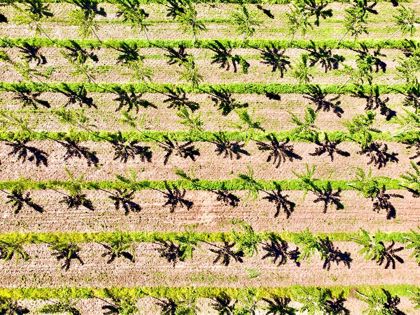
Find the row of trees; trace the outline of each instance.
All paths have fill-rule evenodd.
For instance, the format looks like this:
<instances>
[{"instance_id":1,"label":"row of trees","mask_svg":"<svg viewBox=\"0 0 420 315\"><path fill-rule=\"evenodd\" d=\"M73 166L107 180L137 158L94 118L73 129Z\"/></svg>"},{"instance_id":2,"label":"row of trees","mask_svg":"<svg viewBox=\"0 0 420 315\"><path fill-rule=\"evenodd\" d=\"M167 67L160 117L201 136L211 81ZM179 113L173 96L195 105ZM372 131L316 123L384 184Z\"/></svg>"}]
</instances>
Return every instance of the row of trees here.
<instances>
[{"instance_id":1,"label":"row of trees","mask_svg":"<svg viewBox=\"0 0 420 315\"><path fill-rule=\"evenodd\" d=\"M329 1L299 0L292 0L289 6L289 10L286 14L291 41L299 31L304 35L312 28L320 26L320 20L333 17L333 10L328 8ZM97 17L106 17L107 13L103 7L99 7L99 0L69 0L65 2L72 3L76 8L70 12L70 24L78 26L80 36L85 37L93 35L100 41L97 32L99 26ZM182 31L187 34L192 34L195 42L198 34L207 30L203 21L198 18L197 4L190 0L164 0L159 2L167 8L167 17L178 22ZM376 1L370 2L363 0L353 0L350 7L345 9L345 18L343 22L346 31L338 43L349 34L356 39L362 34L369 34L367 27L369 15L377 15L378 11L374 9ZM32 29L49 37L40 23L53 17L49 4L39 0L26 0L18 4L12 1L5 1L19 13L16 19L20 24L26 24ZM149 40L148 31L152 24L149 20L149 13L142 8L140 0L114 0L110 2L118 8L117 15L134 29L143 32L146 39ZM244 41L249 37L255 34L256 30L263 23L258 18L258 14L242 4L231 14L229 22L233 24L238 34L243 36ZM394 22L398 29L391 35L390 39L398 32L414 34L416 30L415 24L420 21L413 9L402 6L396 9L397 14L393 16ZM257 4L256 8L272 20L276 17L268 10ZM8 23L8 17L4 14L0 14L0 23ZM398 5L398 0L393 0L394 4Z\"/></svg>"},{"instance_id":2,"label":"row of trees","mask_svg":"<svg viewBox=\"0 0 420 315\"><path fill-rule=\"evenodd\" d=\"M233 229L229 237L225 234L222 242L212 243L190 229L170 240L158 239L152 243L156 245L155 250L160 256L175 267L178 263L193 259L196 251L203 251L201 244L205 244L207 251L214 256L213 264L229 265L233 262L238 263L243 263L245 258L256 256L262 250L261 259L269 261L279 267L285 265L291 260L298 268L304 260L308 262L318 256L323 263L323 269L329 270L333 264L342 265L350 269L353 260L350 252L340 250L328 237L314 235L307 229L300 233L295 233L292 242L297 246L292 249L288 241L273 234L260 234L255 232L251 226L239 220L236 225L241 229ZM408 245L397 247L394 241L390 242L381 241L383 234L379 232L372 234L362 229L358 237L352 237L352 241L362 246L358 253L364 256L366 260L374 261L377 265L395 269L398 263L403 264L405 260L398 255L405 249L412 249L411 257L420 265L420 233L413 230L404 238ZM126 260L135 264L135 244L130 234L116 231L104 242L98 242L104 248L100 256L107 259L109 265L117 259ZM75 260L81 265L85 264L80 256L82 248L70 239L47 243L52 255L60 262L61 269L68 271ZM7 262L14 258L17 264L19 260L27 261L31 258L24 248L26 241L25 237L12 235L0 241L0 258Z\"/></svg>"},{"instance_id":3,"label":"row of trees","mask_svg":"<svg viewBox=\"0 0 420 315\"><path fill-rule=\"evenodd\" d=\"M141 212L141 206L134 201L136 190L141 189L151 189L161 194L166 200L162 207L170 207L171 214L178 207L191 209L194 203L186 198L186 190L181 188L177 183L164 182L165 190L150 188L147 181L137 181L135 172L131 170L130 176L115 175L121 187L115 190L106 190L95 187L109 194L109 198L114 204L116 210L124 209L126 216L131 212ZM391 202L391 198L405 198L401 195L387 192L386 183L377 178L371 176L371 170L367 175L362 169L358 169L355 180L347 184L359 192L363 197L372 200L373 211L379 212L384 211L388 220L396 217L396 210ZM245 174L238 174L236 182L248 192L243 201L250 199L255 200L263 193L263 198L273 204L276 210L274 217L278 217L280 212L284 212L287 218L295 211L296 203L288 199L279 182L274 182L275 190L266 190L263 186L254 176L253 170L249 167L249 172ZM309 191L316 197L313 202L323 204L324 214L332 206L337 210L341 210L345 208L341 201L341 188L334 190L330 181L320 181L314 177L315 165L311 167L307 164L305 173L297 173L293 172L298 179L298 188L305 191L304 200ZM76 179L66 168L70 180L61 184L49 187L64 197L59 202L67 205L68 209L83 207L93 211L95 208L92 202L83 191L83 174ZM15 214L19 213L25 206L42 213L44 209L30 197L30 191L25 191L25 180L20 179L10 191L0 190L7 198L7 203L13 207ZM216 196L217 200L228 206L237 207L241 199L223 186L218 189L208 189L196 178L180 170L174 172L198 190L208 190ZM404 181L398 185L410 192L414 198L418 198L420 194L420 170L413 162L414 173L408 172L400 177ZM63 193L63 188L69 193Z\"/></svg>"},{"instance_id":4,"label":"row of trees","mask_svg":"<svg viewBox=\"0 0 420 315\"><path fill-rule=\"evenodd\" d=\"M267 315L292 315L304 312L310 315L320 314L337 315L346 315L351 314L344 303L348 300L342 294L335 298L330 290L322 288L300 288L293 298L284 296L273 295L269 297L260 297L255 289L248 289L242 292L236 297L232 297L226 293L222 292L210 298L208 304L218 315L254 315L262 311ZM105 298L91 295L81 297L77 299L70 299L64 295L58 299L50 300L34 312L44 314L65 313L75 315L80 315L81 313L77 306L80 300L97 298L103 302L102 309L104 315L121 314L129 315L140 313L145 310L138 307L138 300L144 298L151 298L159 308L162 315L192 315L199 314L203 310L198 306L205 301L194 292L183 298L167 298L157 297L141 290L133 297L117 295L106 289L104 293ZM384 289L367 292L355 290L355 297L366 303L363 310L364 314L382 314L405 315L398 307L401 301L399 297ZM8 298L0 298L0 310L5 314L23 314L30 313L28 309L19 305L19 303ZM410 299L416 309L420 308L420 290L410 292Z\"/></svg>"}]
</instances>

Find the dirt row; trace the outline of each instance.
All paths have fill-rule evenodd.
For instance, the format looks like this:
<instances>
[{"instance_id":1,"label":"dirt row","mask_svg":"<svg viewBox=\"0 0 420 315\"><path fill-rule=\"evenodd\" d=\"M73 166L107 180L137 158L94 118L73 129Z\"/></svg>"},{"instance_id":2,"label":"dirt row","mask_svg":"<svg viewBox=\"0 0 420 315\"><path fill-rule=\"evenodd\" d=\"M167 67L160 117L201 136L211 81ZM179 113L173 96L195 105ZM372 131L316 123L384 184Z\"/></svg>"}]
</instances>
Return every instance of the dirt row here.
<instances>
[{"instance_id":1,"label":"dirt row","mask_svg":"<svg viewBox=\"0 0 420 315\"><path fill-rule=\"evenodd\" d=\"M105 301L102 301L98 299L80 299L77 304L77 309L84 315L103 315L102 306L106 305ZM136 305L140 311L140 314L147 314L156 315L161 314L161 308L156 304L157 300L156 299L144 297L144 298L139 299ZM359 314L362 310L366 308L366 304L360 300L356 298L353 293L352 296L348 297L344 303L344 307L347 308L350 314ZM198 314L209 314L214 315L219 314L212 306L215 302L211 299L198 298L196 306L198 307ZM19 304L32 310L40 308L47 303L51 304L55 302L55 299L47 302L38 300L24 300L19 302ZM398 308L406 314L416 314L413 310L413 305L409 299L410 298L402 297ZM268 304L259 301L258 305L261 309L258 309L256 313L258 315L266 314L266 311L261 310ZM298 309L303 305L296 301L291 301L289 305L290 306ZM242 305L240 301L237 305Z\"/></svg>"},{"instance_id":2,"label":"dirt row","mask_svg":"<svg viewBox=\"0 0 420 315\"><path fill-rule=\"evenodd\" d=\"M351 155L347 157L335 154L333 163L328 155L314 156L308 155L315 152L316 145L308 143L293 143L293 153L297 155L292 162L288 161L282 162L279 168L271 162L266 162L268 153L258 150L256 143L250 142L244 149L251 155L247 156L242 154L240 160L227 158L215 154L216 145L209 143L199 142L192 144L200 156L194 155L195 161L172 155L164 166L165 151L153 143L146 143L152 153L151 162L143 161L138 156L133 160L129 158L125 164L120 159L114 160L114 153L111 145L107 143L91 142L82 145L97 153L100 167L89 166L85 159L81 160L77 158L62 160L67 151L59 144L52 141L31 141L26 144L43 151L39 160L40 165L36 166L36 161L19 161L17 155L11 156L12 147L5 142L0 144L0 160L2 164L2 170L0 174L0 180L17 180L21 176L35 180L67 180L68 178L64 168L68 168L76 177L85 174L85 181L113 180L115 174L123 174L130 169L135 171L139 180L174 180L180 178L173 173L176 168L180 168L186 171L193 169L196 177L200 179L212 180L235 179L239 173L248 173L248 166L253 167L255 178L269 180L297 179L293 172L306 173L306 163L316 166L315 178L349 180L354 179L358 166L367 172L373 167L373 176L387 176L395 179L407 171L412 170L409 157L413 155L406 152L405 145L398 143L386 143L388 147L388 154L396 153L395 157L398 161L389 161L380 169L367 164L370 160L366 155L357 154L359 147L353 143L342 143L337 147ZM43 163L42 158L47 158L47 167ZM28 152L28 159L33 155ZM383 148L385 143L381 142Z\"/></svg>"},{"instance_id":3,"label":"dirt row","mask_svg":"<svg viewBox=\"0 0 420 315\"><path fill-rule=\"evenodd\" d=\"M177 23L160 23L151 26L148 32L149 39L154 40L183 39L192 40L193 36L182 31ZM321 26L308 31L306 35L302 35L299 31L296 35L294 39L304 39L321 40L327 38L339 40L346 32L345 28L341 23L337 24L323 23L321 21ZM138 30L134 30L129 26L122 24L101 24L96 33L101 40L110 39L117 39L121 38L121 33L124 32L124 38L139 38L146 39L144 33ZM244 35L232 31L232 25L226 24L210 23L206 23L207 31L200 33L197 39L209 39L226 38L242 40ZM47 33L49 37L61 39L72 38L82 38L79 33L78 27L72 25L55 22L44 22L40 25ZM5 25L0 29L0 36L6 36L10 38L25 37L45 37L45 34L35 34L35 31L13 22ZM261 26L257 28L254 38L279 39L279 34L282 34L281 39L291 39L288 26L284 24L275 27L271 27L271 20L269 27L265 27ZM369 30L369 34L363 34L357 39L367 39L371 38L382 39L387 39L392 33L389 29L390 22L373 22L368 24ZM394 36L394 39L406 38L406 36L399 33ZM419 39L416 33L411 39ZM95 35L91 35L90 39L96 39ZM347 39L352 39L349 35Z\"/></svg>"},{"instance_id":4,"label":"dirt row","mask_svg":"<svg viewBox=\"0 0 420 315\"><path fill-rule=\"evenodd\" d=\"M195 7L197 11L198 19L230 19L231 13L239 8L238 4L220 3L216 5L212 4L196 3ZM245 4L249 11L257 13L257 18L265 24L270 25L274 23L284 25L288 22L284 12L290 12L289 5L277 4L264 4L263 7L271 12L275 18L271 19L265 15L253 4ZM140 6L149 14L147 20L166 20L170 21L173 19L167 16L167 11L166 6L155 3L151 3ZM380 13L376 15L369 14L367 21L372 22L384 21L389 22L389 16L395 13L395 8L389 3L378 3L374 8ZM54 18L61 19L69 19L68 15L75 7L74 5L65 3L49 3L49 10L54 14ZM327 8L333 9L333 17L326 20L321 20L321 24L331 24L335 22L340 21L344 18L344 10L350 6L347 3L329 3ZM108 16L104 17L99 15L96 16L97 21L122 19L117 16L117 7L111 4L105 3L100 3L99 8L103 7ZM404 3L404 6L408 7L420 12L420 5L414 1L410 3ZM17 15L17 11L9 6L7 16L11 19Z\"/></svg>"},{"instance_id":5,"label":"dirt row","mask_svg":"<svg viewBox=\"0 0 420 315\"><path fill-rule=\"evenodd\" d=\"M247 194L243 191L233 192L241 200L235 206L227 205L218 200L214 193L202 191L187 191L184 198L193 204L190 208L177 206L172 213L170 205L164 206L167 200L159 191L143 190L136 193L133 200L141 209L124 209L121 204L118 211L109 196L113 194L103 191L84 191L87 198L91 200L94 207L93 212L82 206L78 209L68 209L67 205L60 203L64 196L60 191L45 190L47 191L30 191L31 200L43 209L42 214L26 206L16 214L8 201L6 191L0 192L0 203L3 207L1 212L0 233L17 232L112 232L116 230L129 231L168 232L179 232L193 225L198 232L230 232L233 227L231 220L241 220L250 223L257 232L271 231L279 233L285 231L300 232L308 228L314 232L358 232L360 228L374 232L379 229L384 232L407 232L418 225L420 221L420 204L408 191L387 191L387 193L400 195L405 198L393 197L388 201L395 207L396 219L387 220L385 209L378 212L373 211L373 202L360 196L356 191L342 191L337 198L344 208L339 210L336 205L329 205L324 213L324 202L318 201L318 197L309 192L304 200L304 191L284 191L282 196L287 196L287 200L295 204L289 218L283 208L278 213L274 204L265 199L266 194L262 192L256 200L246 200Z\"/></svg>"},{"instance_id":6,"label":"dirt row","mask_svg":"<svg viewBox=\"0 0 420 315\"><path fill-rule=\"evenodd\" d=\"M107 259L100 256L104 251L102 245L94 243L80 244L81 249L80 256L84 265L74 260L67 272L60 269L60 264L52 255L46 244L30 245L24 246L25 250L33 258L26 262L20 261L17 266L13 262L3 263L0 273L4 288L29 287L57 287L61 286L72 287L152 286L197 286L238 287L261 286L266 287L279 286L303 285L310 286L323 286L344 285L348 286L365 285L393 285L401 283L415 285L420 274L420 268L410 256L411 250L404 250L397 253L405 261L404 265L399 264L395 269L384 269L384 265L378 266L372 261L367 261L358 253L360 246L354 243L342 242L336 242L333 244L343 252L348 252L352 260L349 268L341 264L332 263L329 270L323 268L323 262L317 257L311 259L310 263L302 262L299 267L290 259L286 265L278 266L267 259L263 261L264 251L260 249L259 254L251 258L245 258L243 263L233 262L228 266L213 264L216 255L208 251L210 246L202 244L200 249L193 252L194 259L179 263L174 267L164 259L160 257L156 249L159 245L151 243L136 244L135 251L135 263L127 260L116 260L111 264L107 264ZM290 250L296 248L291 244ZM395 249L400 245L396 244Z\"/></svg>"},{"instance_id":7,"label":"dirt row","mask_svg":"<svg viewBox=\"0 0 420 315\"><path fill-rule=\"evenodd\" d=\"M231 94L232 99L241 104L248 104L247 110L257 119L262 121L261 126L268 131L292 130L297 126L291 122L291 112L303 119L305 109L309 106L316 110L316 106L302 95L296 94L287 94L281 95L281 100L269 100L265 95L247 94ZM129 114L144 117L143 129L150 130L168 131L189 130L186 126L180 124L181 118L176 115L178 108L168 108L171 103L163 103L168 97L160 94L144 93L141 98L153 104L147 108L140 107L138 115L134 107ZM95 125L96 130L130 130L129 126L123 124L118 120L123 115L117 111L119 104L117 94L105 93L88 93L97 109L84 109L85 116L89 117L89 122ZM315 125L326 131L341 130L348 130L342 123L351 120L358 114L364 114L366 106L366 100L348 95L341 95L339 99L341 108L343 112L340 117L332 110L319 109ZM222 130L235 130L230 122L239 122L237 115L233 110L227 116L222 115L222 111L211 99L211 95L205 94L190 94L186 97L198 106L203 124L203 129L214 132ZM48 109L39 106L39 112L31 112L31 116L36 124L36 130L55 131L66 131L68 126L57 123L57 119L52 116ZM18 95L12 92L2 92L1 96L3 101L0 105L0 109L21 111L14 114L24 118L27 114L24 110L31 110L31 107L23 107L19 100L14 99ZM388 131L393 134L399 131L399 126L392 121L387 121L385 116L380 114L380 110L374 110L376 117L373 127L384 132ZM48 92L40 95L37 99L48 101L51 109L61 109L68 103L68 98L61 94ZM402 106L404 96L396 94L388 94L380 97L384 100L389 99L387 106L396 112L397 116L405 113L408 108ZM78 104L65 106L69 109L80 109ZM338 95L328 95L328 100L336 97ZM120 110L129 110L126 105Z\"/></svg>"},{"instance_id":8,"label":"dirt row","mask_svg":"<svg viewBox=\"0 0 420 315\"><path fill-rule=\"evenodd\" d=\"M232 64L230 72L220 68L218 64L211 64L211 59L198 59L196 63L199 73L202 77L202 82L210 84L223 83L233 83L237 82L246 83L268 83L273 82L294 84L298 82L292 75L293 68L295 68L298 61L292 62L292 70L288 69L282 79L279 71L273 73L271 67L263 64L258 60L247 60L250 65L247 74L242 73L241 66L238 66L238 72L234 73ZM112 61L113 65L93 66L95 71L90 72L96 83L127 83L133 81L132 75L133 71L126 67L119 65L115 67L115 59L107 59ZM178 66L168 66L166 59L144 59L144 65L153 71L151 81L157 83L185 83L185 81L179 79L181 73L184 69ZM73 76L74 68L64 59L60 59L55 65L55 62L44 64L44 69L40 68L41 72L54 69L46 82L63 82L84 81L83 76ZM311 83L316 84L345 84L349 77L348 75L342 73L342 65L339 70L326 73L320 65L316 65L316 70L311 69ZM378 84L386 84L390 85L396 81L397 73L394 67L398 66L398 62L388 62L389 71L374 73L374 82ZM23 78L9 64L3 64L0 68L5 79L1 81L12 82L19 81ZM346 64L356 67L355 60L346 62ZM297 57L299 58L300 52Z\"/></svg>"}]
</instances>

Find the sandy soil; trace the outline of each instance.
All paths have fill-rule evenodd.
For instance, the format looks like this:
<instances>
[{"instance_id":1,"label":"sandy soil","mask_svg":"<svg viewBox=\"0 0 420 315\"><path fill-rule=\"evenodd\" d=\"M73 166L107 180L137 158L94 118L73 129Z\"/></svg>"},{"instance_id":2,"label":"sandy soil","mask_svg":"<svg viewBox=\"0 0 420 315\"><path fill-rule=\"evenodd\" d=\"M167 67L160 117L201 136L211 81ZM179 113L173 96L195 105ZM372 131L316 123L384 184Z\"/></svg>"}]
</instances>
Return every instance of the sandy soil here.
<instances>
[{"instance_id":1,"label":"sandy soil","mask_svg":"<svg viewBox=\"0 0 420 315\"><path fill-rule=\"evenodd\" d=\"M226 158L214 154L215 145L203 142L194 144L200 153L195 162L190 159L185 159L173 155L165 166L163 163L165 152L153 143L148 143L152 152L152 162L141 162L139 157L124 163L113 159L114 153L110 144L95 142L91 142L86 145L92 150L96 152L101 167L88 167L86 161L75 158L64 161L65 149L55 142L47 141L32 141L27 144L48 153L48 167L41 164L38 168L34 162L23 163L17 160L17 156L11 157L7 154L13 150L4 142L0 144L0 159L2 163L2 172L0 172L0 180L17 179L21 176L35 180L67 180L68 178L64 168L68 168L76 177L85 172L85 181L113 180L115 174L122 174L130 169L137 171L139 180L166 180L179 179L174 173L174 169L179 168L187 171L193 168L197 178L210 180L233 179L240 173L248 173L248 164L253 167L256 178L269 180L296 179L294 172L303 173L306 169L306 162L317 167L315 178L349 180L354 179L358 167L362 168L367 171L372 167L374 176L387 176L395 178L411 169L409 156L404 145L397 143L388 143L389 151L398 153L399 163L390 162L380 169L366 164L370 158L355 153L360 150L354 143L346 143L340 144L340 148L350 153L350 157L335 156L333 163L327 155L313 157L308 154L315 151L316 145L305 143L294 143L294 152L302 158L301 160L285 161L278 169L270 162L265 162L269 154L258 150L255 142L250 142L246 148L251 156L243 156L240 160Z\"/></svg>"},{"instance_id":2,"label":"sandy soil","mask_svg":"<svg viewBox=\"0 0 420 315\"><path fill-rule=\"evenodd\" d=\"M162 207L166 200L159 192L146 190L136 193L134 201L141 206L141 211L125 215L124 209L116 210L112 201L108 198L109 194L102 191L84 191L95 207L93 212L83 207L79 209L69 209L59 201L64 197L60 193L49 190L45 191L30 191L34 202L43 207L44 213L39 213L26 207L16 215L10 205L4 205L1 215L0 233L15 232L63 232L67 231L82 232L107 232L116 230L162 232L162 231L173 232L182 231L188 226L194 225L199 232L228 232L232 230L231 220L243 220L251 224L256 231L299 232L307 228L314 232L356 232L361 228L371 231L379 230L386 232L404 232L418 225L420 221L420 204L410 193L403 191L388 191L404 196L404 199L392 198L391 202L396 209L396 219L386 220L386 212L374 213L371 201L358 195L356 191L342 191L340 200L344 207L342 211L330 206L325 214L322 203L314 203L317 197L310 193L303 199L304 192L294 191L286 191L289 200L296 204L294 211L288 219L283 211L275 218L276 207L263 198L263 192L257 200L242 201L247 197L245 192L234 192L242 200L235 208L218 201L213 193L201 191L187 192L185 199L193 202L193 207L189 210L178 206L172 214L169 207ZM0 204L6 204L7 200L5 192L0 194Z\"/></svg>"},{"instance_id":3,"label":"sandy soil","mask_svg":"<svg viewBox=\"0 0 420 315\"><path fill-rule=\"evenodd\" d=\"M248 103L248 112L253 112L255 117L263 121L262 125L266 130L273 131L290 130L296 127L291 121L290 111L302 118L307 105L316 109L312 103L299 94L287 94L281 95L281 101L269 100L265 95L247 94L232 94L232 98L241 103ZM189 129L185 126L180 124L180 118L176 115L177 109L168 108L168 103L162 103L167 97L159 94L145 93L142 97L156 106L157 108L150 107L146 109L140 107L138 117L145 115L144 128L150 130L173 131ZM119 105L115 99L117 95L106 93L89 93L88 96L93 98L96 109L84 109L86 115L98 130L129 130L130 128L120 122L121 113L116 111ZM316 126L324 126L323 130L331 131L336 130L347 130L342 122L352 120L355 115L364 113L366 102L362 99L356 98L349 95L341 95L340 100L344 112L340 118L332 111L326 111L320 110L316 119ZM212 131L227 130L236 130L231 126L230 121L238 121L237 115L233 112L224 117L212 101L209 95L203 94L189 94L188 99L198 103L204 130ZM50 131L65 131L69 127L56 123L56 119L52 117L48 109L40 108L38 112L32 112L31 115L37 123L35 129ZM23 108L19 102L13 99L16 95L11 92L2 92L3 102L0 106L1 109L23 111L14 113L19 116L26 117L29 107ZM51 108L57 109L66 105L67 97L57 93L47 93L40 94L39 100L49 100ZM399 126L386 120L386 117L380 114L379 110L374 110L377 114L374 127L384 132L389 131L396 134ZM388 106L399 114L404 113L402 104L404 97L396 94L389 94L381 97L383 99L390 98ZM70 109L79 109L79 105L75 104L66 107ZM135 115L137 110L133 109L131 114ZM337 96L332 94L328 99Z\"/></svg>"},{"instance_id":4,"label":"sandy soil","mask_svg":"<svg viewBox=\"0 0 420 315\"><path fill-rule=\"evenodd\" d=\"M299 268L291 260L284 266L279 266L261 259L265 252L261 250L257 256L245 259L243 264L234 262L227 267L213 264L214 254L208 252L205 244L201 245L202 251L198 250L194 252L194 260L182 262L173 267L165 260L161 258L155 249L157 245L149 243L144 243L136 245L135 263L120 260L110 265L106 264L106 259L99 257L103 247L98 244L81 244L81 255L84 265L74 262L68 272L62 271L46 245L27 245L24 249L34 258L26 262L20 262L17 266L13 263L2 263L0 275L3 280L3 286L8 288L41 286L45 287L70 286L78 287L93 286L98 287L123 285L128 287L135 286L217 286L226 287L263 286L267 287L278 286L280 280L282 286L293 285L360 285L401 284L417 284L417 280L420 270L416 263L409 257L410 251L402 251L400 256L405 260L404 265L398 265L395 270L385 269L371 261L367 261L356 252L361 249L357 244L348 242L336 242L335 244L340 250L350 252L352 260L350 269L342 265L332 265L330 270L322 269L323 262L316 258L307 263L303 262ZM260 272L260 276L252 278L248 277L250 268Z\"/></svg>"}]
</instances>

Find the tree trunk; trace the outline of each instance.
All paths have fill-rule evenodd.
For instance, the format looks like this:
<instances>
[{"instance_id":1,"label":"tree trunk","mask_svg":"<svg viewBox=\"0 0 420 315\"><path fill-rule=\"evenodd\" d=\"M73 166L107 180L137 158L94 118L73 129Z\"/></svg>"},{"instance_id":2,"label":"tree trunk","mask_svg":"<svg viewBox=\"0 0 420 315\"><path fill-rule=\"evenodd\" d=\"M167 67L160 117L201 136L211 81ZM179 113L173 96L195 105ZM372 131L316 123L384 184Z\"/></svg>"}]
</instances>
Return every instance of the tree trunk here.
<instances>
[{"instance_id":1,"label":"tree trunk","mask_svg":"<svg viewBox=\"0 0 420 315\"><path fill-rule=\"evenodd\" d=\"M394 34L396 34L402 29L400 28L392 34L388 39L386 39L384 43L386 43L396 35Z\"/></svg>"}]
</instances>

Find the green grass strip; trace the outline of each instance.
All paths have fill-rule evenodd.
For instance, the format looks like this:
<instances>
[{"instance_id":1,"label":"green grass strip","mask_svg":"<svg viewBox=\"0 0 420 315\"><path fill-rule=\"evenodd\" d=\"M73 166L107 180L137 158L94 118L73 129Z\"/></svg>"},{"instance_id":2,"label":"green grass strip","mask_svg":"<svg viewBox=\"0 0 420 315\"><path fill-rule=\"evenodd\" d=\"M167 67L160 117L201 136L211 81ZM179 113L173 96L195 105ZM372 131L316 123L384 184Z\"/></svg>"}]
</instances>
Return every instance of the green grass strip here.
<instances>
[{"instance_id":1,"label":"green grass strip","mask_svg":"<svg viewBox=\"0 0 420 315\"><path fill-rule=\"evenodd\" d=\"M73 232L51 233L0 233L0 241L8 242L12 243L18 240L24 244L39 244L59 242L89 243L96 242L109 242L116 232ZM179 237L186 236L186 232L146 232L125 232L126 237L134 242L141 243L149 243L162 240L167 241L176 241ZM193 232L189 231L189 233L193 233L200 241L213 242L234 241L233 232L216 232L212 233L200 232ZM360 232L351 232L347 233L313 233L313 235L323 238L328 238L334 242L352 242L354 238L360 237ZM391 241L403 243L408 242L405 238L409 236L409 233L399 232L385 233L383 232L371 231L375 233L375 239L386 242L391 242ZM292 232L263 232L257 234L261 236L262 240L268 240L274 236L289 242L293 242L300 233Z\"/></svg>"},{"instance_id":2,"label":"green grass strip","mask_svg":"<svg viewBox=\"0 0 420 315\"><path fill-rule=\"evenodd\" d=\"M40 131L42 132L28 134L17 132L0 132L0 141L33 140L44 140L53 141L50 139L59 140L71 139L78 141L87 141L104 142L117 132L105 131L99 131L90 133L86 131L72 132L70 134L66 132L60 132ZM187 131L122 131L121 134L123 139L127 141L135 141L149 143L155 143L155 141L164 141L166 136L175 141L209 142L215 140L214 136L217 132L205 131L196 134L192 134ZM291 130L286 131L262 132L255 132L250 135L250 139L256 141L267 141L266 136L273 133L279 141L284 141L287 139L294 142L303 142L310 143L310 141L299 136ZM372 133L372 141L407 142L420 138L420 132L406 132L395 137L392 136L390 132L384 132L380 133ZM327 134L330 141L336 141L353 142L346 136L350 135L345 131L322 131ZM248 140L246 132L226 131L224 133L227 140L234 141L244 141Z\"/></svg>"},{"instance_id":3,"label":"green grass strip","mask_svg":"<svg viewBox=\"0 0 420 315\"><path fill-rule=\"evenodd\" d=\"M102 48L112 47L121 43L135 44L140 48L172 47L178 47L183 44L186 48L208 48L211 44L215 43L215 40L198 40L194 44L194 40L154 40L148 41L144 39L103 40L102 42L87 39L83 40L74 40L83 48L92 47L104 47ZM292 48L308 48L312 43L308 40L295 40L292 42L289 40L248 39L248 45L244 47L244 42L241 40L219 39L218 41L224 45L230 44L232 48L261 48L274 46L281 49ZM69 39L53 39L53 42L46 38L10 38L4 37L0 39L0 47L13 47L27 43L38 46L45 47L63 47L69 44ZM396 49L403 48L405 40L399 39L395 39L385 42L385 39L367 39L358 41L350 40L342 40L340 48L358 48L360 43L364 43L369 48L376 48L378 45L383 48L392 49ZM317 40L313 41L318 45L326 45L326 47L336 49L338 42L337 40Z\"/></svg>"},{"instance_id":4,"label":"green grass strip","mask_svg":"<svg viewBox=\"0 0 420 315\"><path fill-rule=\"evenodd\" d=\"M199 180L195 186L190 182L183 180L153 181L146 180L138 181L135 190L147 190L154 189L165 190L165 182L171 185L177 185L179 188L187 190L202 190L206 191L215 190L221 190L238 191L247 189L239 179L234 179L230 180ZM38 181L28 180L7 180L5 181L0 181L0 189L7 190L13 189L17 185L23 189L28 190L39 190L67 188L71 187L71 181L55 180ZM257 180L263 190L276 190L276 182L284 190L303 190L299 179L284 179L282 180ZM83 182L81 185L82 189L90 190L103 189L121 189L129 187L120 181L108 180L101 181ZM318 187L325 188L329 182L333 189L350 190L354 190L354 188L348 185L353 181L339 180L316 179L314 184ZM377 177L378 183L385 185L386 189L395 189L393 190L404 189L398 184L402 181L398 179L393 179L386 177Z\"/></svg>"},{"instance_id":5,"label":"green grass strip","mask_svg":"<svg viewBox=\"0 0 420 315\"><path fill-rule=\"evenodd\" d=\"M310 84L262 83L237 83L215 84L200 84L198 88L193 88L191 84L176 84L154 83L147 84L143 83L100 83L96 85L92 83L86 83L85 86L87 92L103 93L110 92L113 87L120 87L124 89L134 88L135 92L140 93L154 93L165 92L167 87L173 89L177 87L181 88L187 93L209 93L214 89L218 91L224 90L231 93L244 94L264 94L267 92L281 94L303 94L309 91ZM21 82L17 83L11 82L0 82L0 91L14 91L16 88L24 91L49 92L54 92L60 86L61 82L44 84L33 82ZM343 89L341 84L318 84L323 88L326 93L333 94L349 94L355 90L355 85L347 84ZM408 85L402 84L395 84L392 90L388 89L388 85L384 84L377 84L380 94L395 93L393 90L406 91ZM84 83L71 82L66 82L71 89L75 90L80 86ZM364 85L365 91L369 92L372 86Z\"/></svg>"},{"instance_id":6,"label":"green grass strip","mask_svg":"<svg viewBox=\"0 0 420 315\"><path fill-rule=\"evenodd\" d=\"M281 296L295 298L300 295L303 288L307 290L315 290L322 287L306 286L297 286L279 287L239 288L203 287L116 287L106 288L110 293L116 296L131 298L145 296L143 295L138 295L139 290L150 296L162 298L183 299L193 296L200 298L213 298L223 293L234 299L240 298L249 290L253 290L258 298L269 298L275 296ZM15 300L43 300L60 298L64 297L73 299L82 298L91 298L95 297L106 298L105 289L80 287L65 287L63 288L0 288L0 296L11 298ZM393 295L397 295L400 297L410 297L412 292L416 292L419 287L411 285L400 284L398 285L379 285L341 286L324 286L322 288L330 291L332 297L340 297L347 298L352 295L356 290L362 292L379 292L381 289L385 289Z\"/></svg>"}]
</instances>

